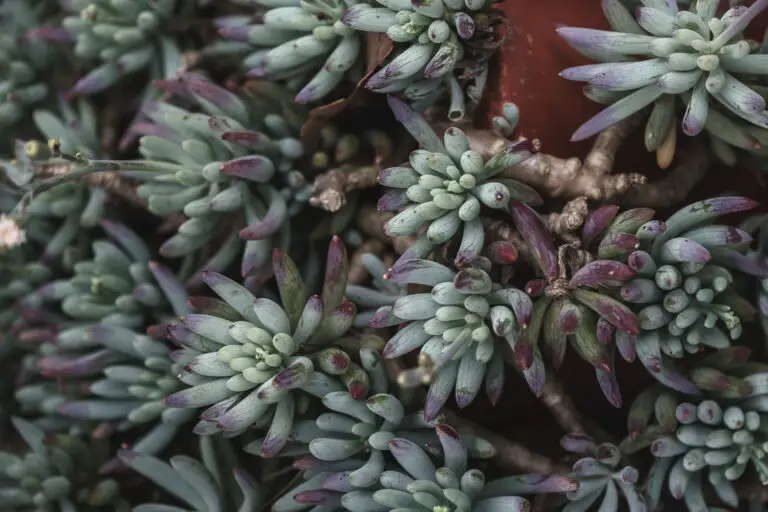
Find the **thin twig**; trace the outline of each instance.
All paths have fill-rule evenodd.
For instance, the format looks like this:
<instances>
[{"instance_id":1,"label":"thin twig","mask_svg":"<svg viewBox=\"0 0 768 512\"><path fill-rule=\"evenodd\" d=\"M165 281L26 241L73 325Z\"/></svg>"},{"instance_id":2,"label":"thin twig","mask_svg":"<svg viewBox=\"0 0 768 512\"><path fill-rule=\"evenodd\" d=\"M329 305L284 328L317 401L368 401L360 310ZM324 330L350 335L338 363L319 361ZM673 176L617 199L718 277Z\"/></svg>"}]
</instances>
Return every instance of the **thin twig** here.
<instances>
[{"instance_id":1,"label":"thin twig","mask_svg":"<svg viewBox=\"0 0 768 512\"><path fill-rule=\"evenodd\" d=\"M108 171L86 175L81 178L91 186L102 188L115 195L123 199L134 206L146 209L147 205L146 201L137 194L135 184L134 184L122 177L116 172ZM75 163L66 163L64 164L42 164L35 167L35 172L38 177L43 178L52 178L72 171L78 167Z\"/></svg>"}]
</instances>

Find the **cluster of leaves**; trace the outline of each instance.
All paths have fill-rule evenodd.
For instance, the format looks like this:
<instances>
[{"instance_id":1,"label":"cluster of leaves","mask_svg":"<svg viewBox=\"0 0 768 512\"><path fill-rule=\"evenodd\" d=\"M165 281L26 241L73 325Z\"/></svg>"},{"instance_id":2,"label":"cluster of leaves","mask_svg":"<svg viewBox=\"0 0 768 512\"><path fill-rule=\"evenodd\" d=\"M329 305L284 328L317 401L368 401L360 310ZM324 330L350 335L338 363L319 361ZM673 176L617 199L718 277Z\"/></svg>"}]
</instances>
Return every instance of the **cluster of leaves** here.
<instances>
[{"instance_id":1,"label":"cluster of leaves","mask_svg":"<svg viewBox=\"0 0 768 512\"><path fill-rule=\"evenodd\" d=\"M596 206L576 233L563 234L535 209L548 205L536 189L506 176L504 171L536 156L539 143L521 137L487 158L457 125L438 134L419 112L448 98L447 117L458 122L483 96L490 57L499 44L501 14L486 0L258 1L231 12L204 0L70 0L65 2L0 0L0 18L9 33L0 37L0 125L16 127L0 144L4 174L0 195L0 355L15 428L28 447L23 455L0 451L0 508L26 511L129 510L140 512L256 510L269 504L274 512L339 511L511 512L531 510L527 495L551 495L568 512L587 509L644 511L657 507L664 484L693 511L706 508L701 477L706 474L719 500L737 507L735 482L750 470L767 486L765 427L768 368L740 343L751 319L768 318L766 240L750 253L754 229L715 224L716 217L751 210L757 203L741 196L695 201L662 220L652 209ZM685 103L684 132L709 132L716 154L731 162L728 144L760 155L766 131L765 90L758 78L768 69L765 48L743 38L742 31L768 0L718 13L716 0L696 0L684 11L675 0L644 0L633 18L624 0L604 0L603 8L615 32L563 27L559 31L573 46L605 63L569 69L565 78L588 81L588 95L611 105L576 134L584 138L654 103L646 131L648 149L658 150L675 130L676 94ZM628 437L620 444L600 443L578 432L563 437L562 448L581 456L569 474L503 476L486 482L483 460L497 456L497 447L473 430L451 425L450 398L463 410L485 392L492 406L499 403L510 371L519 372L537 396L564 362L568 344L593 370L608 402L621 408L614 352L630 363L637 359L659 383L637 397L629 412ZM371 279L352 283L346 246L336 234L349 226L363 197L352 190L337 191L339 215L316 220L314 179L321 170L345 174L354 157L374 166L385 191L376 204L387 220L374 230L409 243L391 266L374 254L356 254ZM361 136L324 126L319 149L301 138L308 116L305 106L342 93L348 80L387 96L393 115L419 144L404 163L381 170L382 161L394 154L392 139L378 125ZM216 66L191 67L188 50L206 58L237 55L250 80L242 87L219 80ZM105 100L84 98L125 84L136 113L121 134ZM111 476L129 467L168 494L134 497ZM186 453L163 460L192 433L199 440L200 461ZM267 490L274 471L295 470L294 481L277 493ZM631 464L629 457L646 447L657 460L646 474ZM511 134L520 114L508 103L495 128ZM487 226L501 218L520 236L502 240ZM220 40L202 27L213 14ZM243 443L242 461L229 438ZM259 478L250 468L261 459ZM363 140L374 152L359 152Z\"/></svg>"}]
</instances>

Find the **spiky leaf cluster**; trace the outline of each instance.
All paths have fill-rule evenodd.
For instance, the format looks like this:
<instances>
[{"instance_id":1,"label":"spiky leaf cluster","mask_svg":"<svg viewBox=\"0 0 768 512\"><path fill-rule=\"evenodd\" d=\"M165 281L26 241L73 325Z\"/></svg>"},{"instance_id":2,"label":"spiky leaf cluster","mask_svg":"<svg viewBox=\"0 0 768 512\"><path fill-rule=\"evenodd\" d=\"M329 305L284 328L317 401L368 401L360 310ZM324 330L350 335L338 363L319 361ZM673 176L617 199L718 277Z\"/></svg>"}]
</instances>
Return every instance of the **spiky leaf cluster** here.
<instances>
[{"instance_id":1,"label":"spiky leaf cluster","mask_svg":"<svg viewBox=\"0 0 768 512\"><path fill-rule=\"evenodd\" d=\"M29 108L46 99L49 93L48 76L53 60L53 50L47 42L68 42L71 38L64 30L49 26L43 27L39 26L55 11L47 0L8 0L0 3L0 22L5 29L0 37L0 87L0 126L10 126L23 118Z\"/></svg>"},{"instance_id":2,"label":"spiky leaf cluster","mask_svg":"<svg viewBox=\"0 0 768 512\"><path fill-rule=\"evenodd\" d=\"M361 399L367 392L367 374L349 363L349 356L324 352L322 342L337 340L347 333L353 322L355 309L351 303L342 301L346 277L346 254L340 240L336 236L329 247L323 298L316 295L308 298L305 286L294 263L283 252L275 251L273 266L283 305L266 298L257 298L244 288L220 274L204 271L203 280L227 303L210 314L193 314L182 317L182 324L169 328L169 336L184 347L179 355L187 366L180 379L190 387L167 397L167 403L173 407L188 408L208 407L195 429L200 435L223 431L234 436L256 423L269 425L267 437L262 444L261 453L265 456L275 456L287 443L293 430L294 416L303 399L300 390L321 398L331 391L344 391L344 385L322 371L329 368L335 376L353 372L345 383L349 392Z\"/></svg>"},{"instance_id":3,"label":"spiky leaf cluster","mask_svg":"<svg viewBox=\"0 0 768 512\"><path fill-rule=\"evenodd\" d=\"M655 150L665 143L671 131L676 129L676 96L686 105L682 121L683 132L690 136L697 135L705 130L717 140L750 150L756 149L755 138L749 133L749 129L765 130L768 126L765 98L751 86L750 76L765 74L768 69L766 55L756 53L760 46L743 38L743 32L754 18L768 6L768 2L760 0L749 6L734 6L718 17L719 0L699 0L684 9L677 0L667 1L643 0L634 17L620 0L604 2L604 11L614 31L608 31L569 27L559 28L558 32L578 51L603 63L566 69L560 74L567 79L588 82L587 94L594 99L611 105L579 128L572 137L577 140L588 138L650 105L654 106L646 126L646 145L649 150ZM754 128L741 128L750 123Z\"/></svg>"},{"instance_id":4,"label":"spiky leaf cluster","mask_svg":"<svg viewBox=\"0 0 768 512\"><path fill-rule=\"evenodd\" d=\"M135 131L146 134L140 139L140 150L145 160L116 163L123 168L141 170L137 177L150 180L138 188L139 195L149 200L149 210L160 216L183 212L188 218L160 248L160 253L167 257L180 257L192 254L226 228L230 234L204 267L213 270L223 270L240 255L242 275L250 278L267 267L273 245L287 246L289 239L287 219L299 210L309 197L309 188L300 172L294 168L294 163L303 153L302 145L295 137L300 121L289 108L277 113L285 104L272 87L264 86L265 95L241 98L197 75L184 73L168 87L194 101L208 114L194 113L167 103L151 103L145 112L151 121L134 127ZM244 220L231 219L236 213Z\"/></svg>"},{"instance_id":5,"label":"spiky leaf cluster","mask_svg":"<svg viewBox=\"0 0 768 512\"><path fill-rule=\"evenodd\" d=\"M644 512L648 510L643 496L635 487L640 475L637 469L629 465L622 465L622 453L618 447L610 443L599 444L587 435L579 434L569 434L561 439L560 445L569 452L586 456L574 462L570 477L578 482L578 489L567 494L570 503L563 508L563 512L573 512L588 509L599 502L599 509L605 511L620 510L620 502L625 500L630 512Z\"/></svg>"},{"instance_id":6,"label":"spiky leaf cluster","mask_svg":"<svg viewBox=\"0 0 768 512\"><path fill-rule=\"evenodd\" d=\"M342 23L358 31L384 33L397 44L393 58L367 80L366 89L382 93L401 92L403 96L419 105L430 105L447 89L450 95L449 119L457 121L465 116L467 98L472 105L478 103L484 91L488 75L488 61L499 44L494 33L499 17L488 0L377 0L381 7L363 3L350 7L342 18Z\"/></svg>"},{"instance_id":7,"label":"spiky leaf cluster","mask_svg":"<svg viewBox=\"0 0 768 512\"><path fill-rule=\"evenodd\" d=\"M456 431L447 424L437 423L436 430L441 450L433 456L410 440L396 437L388 441L388 451L394 460L394 465L381 472L376 482L363 490L350 487L349 472L321 472L289 491L275 503L272 510L276 512L298 511L320 506L332 511L366 512L370 511L383 512L404 509L417 511L500 512L529 510L530 503L514 494L546 493L551 492L560 493L576 489L575 481L565 477L534 475L508 477L486 484L484 473L479 470L469 468L468 461L469 450Z\"/></svg>"},{"instance_id":8,"label":"spiky leaf cluster","mask_svg":"<svg viewBox=\"0 0 768 512\"><path fill-rule=\"evenodd\" d=\"M170 495L185 504L185 508L179 508L161 503L144 503L134 508L135 512L172 509L194 512L224 512L228 511L251 512L259 509L263 504L263 492L257 481L246 471L234 465L235 457L230 445L226 441L215 436L199 436L200 460L184 455L178 455L170 458L169 464L153 456L138 453L133 450L125 450L119 453L120 459L129 467L150 480Z\"/></svg>"},{"instance_id":9,"label":"spiky leaf cluster","mask_svg":"<svg viewBox=\"0 0 768 512\"><path fill-rule=\"evenodd\" d=\"M511 199L534 203L540 202L541 198L533 189L517 181L494 177L502 171L530 157L536 150L532 142L523 139L505 148L487 161L478 152L471 150L467 136L460 129L453 127L447 129L442 139L438 137L423 117L394 97L389 97L390 105L397 118L420 144L422 149L411 152L408 164L383 170L378 177L382 185L395 189L386 193L378 202L378 209L386 211L403 210L385 224L385 232L391 236L414 235L425 229L410 249L408 256L418 258L427 256L435 246L448 242L458 233L463 234L456 262L470 262L479 255L484 246L485 236L480 216L482 205L499 210L505 208Z\"/></svg>"},{"instance_id":10,"label":"spiky leaf cluster","mask_svg":"<svg viewBox=\"0 0 768 512\"><path fill-rule=\"evenodd\" d=\"M503 360L499 344L503 338L514 347L520 332L530 323L532 306L529 296L517 289L494 283L490 275L490 261L480 258L471 266L455 270L436 262L427 260L408 260L394 266L386 276L395 283L431 286L430 292L410 294L396 300L393 305L381 307L369 325L379 327L410 322L389 340L383 351L384 358L400 357L416 349L420 350L419 367L401 375L401 384L412 386L422 383L430 385L425 407L425 419L434 419L454 388L457 404L462 408L472 403L485 379L486 390L492 402L498 401L504 381Z\"/></svg>"},{"instance_id":11,"label":"spiky leaf cluster","mask_svg":"<svg viewBox=\"0 0 768 512\"><path fill-rule=\"evenodd\" d=\"M617 347L626 360L633 360L636 355L653 376L683 392L663 376L671 374L672 366L667 357L677 359L710 347L717 349L728 347L731 339L739 338L742 328L738 309L733 306L740 302L734 291L732 269L760 276L766 271L743 254L752 239L747 233L735 227L711 224L718 216L751 209L757 203L742 197L721 197L692 203L676 212L665 221L649 221L640 226L628 222L626 215L617 215L617 207L601 207L586 220L581 238L596 244L598 257L610 258L626 262L637 275L620 289L621 299L632 306L639 320L640 333L636 336L617 329L615 336Z\"/></svg>"},{"instance_id":12,"label":"spiky leaf cluster","mask_svg":"<svg viewBox=\"0 0 768 512\"><path fill-rule=\"evenodd\" d=\"M130 508L127 502L122 499L117 482L111 479L100 479L97 472L105 446L95 446L76 436L64 435L47 436L34 425L20 418L13 418L14 426L30 449L21 456L0 451L0 470L4 477L0 486L0 504L3 508L23 512L42 512L46 511L67 512L75 510L86 512L108 511L127 512Z\"/></svg>"},{"instance_id":13,"label":"spiky leaf cluster","mask_svg":"<svg viewBox=\"0 0 768 512\"><path fill-rule=\"evenodd\" d=\"M176 44L168 35L171 23L193 14L199 2L195 0L147 0L125 1L91 0L73 0L66 6L70 14L62 20L62 26L75 38L74 53L79 59L99 64L76 83L71 92L75 94L93 94L113 86L124 77L151 67L160 68L173 66L180 51Z\"/></svg>"},{"instance_id":14,"label":"spiky leaf cluster","mask_svg":"<svg viewBox=\"0 0 768 512\"><path fill-rule=\"evenodd\" d=\"M666 486L674 498L684 500L689 510L699 510L708 506L704 496L705 479L712 487L719 499L731 507L738 507L739 500L733 483L741 478L748 469L754 471L764 485L768 482L768 465L766 459L768 444L762 418L766 410L765 398L768 393L768 376L765 365L753 363L742 366L743 380L750 389L739 398L727 391L712 399L690 401L676 400L674 414L677 425L672 434L657 438L651 445L651 452L656 458L648 478L648 495L652 506L658 505L662 491Z\"/></svg>"},{"instance_id":15,"label":"spiky leaf cluster","mask_svg":"<svg viewBox=\"0 0 768 512\"><path fill-rule=\"evenodd\" d=\"M594 366L597 379L607 399L616 407L621 407L621 398L614 370L614 347L610 342L615 330L634 335L639 332L638 319L628 307L615 298L618 288L636 274L626 263L605 259L612 254L598 251L598 260L592 261L592 254L578 251L578 245L566 244L555 250L552 236L540 216L521 201L512 200L507 206L519 233L530 248L533 259L542 278L529 281L525 291L536 298L530 326L519 338L514 346L516 361L535 393L540 393L544 382L541 350L550 358L556 370L562 364L568 342L582 359ZM606 239L617 232L644 229L649 219L647 210L638 209L625 212L604 230ZM591 240L581 240L585 247ZM537 344L540 337L544 344Z\"/></svg>"},{"instance_id":16,"label":"spiky leaf cluster","mask_svg":"<svg viewBox=\"0 0 768 512\"><path fill-rule=\"evenodd\" d=\"M255 2L266 9L255 24L252 16L231 16L218 20L219 33L225 38L242 42L259 49L245 56L242 63L250 77L266 78L272 81L283 80L301 89L293 100L298 103L310 103L326 97L347 77L357 82L362 72L363 41L353 28L343 24L340 20L347 9L357 4L357 0L303 1L274 2L266 0Z\"/></svg>"}]
</instances>

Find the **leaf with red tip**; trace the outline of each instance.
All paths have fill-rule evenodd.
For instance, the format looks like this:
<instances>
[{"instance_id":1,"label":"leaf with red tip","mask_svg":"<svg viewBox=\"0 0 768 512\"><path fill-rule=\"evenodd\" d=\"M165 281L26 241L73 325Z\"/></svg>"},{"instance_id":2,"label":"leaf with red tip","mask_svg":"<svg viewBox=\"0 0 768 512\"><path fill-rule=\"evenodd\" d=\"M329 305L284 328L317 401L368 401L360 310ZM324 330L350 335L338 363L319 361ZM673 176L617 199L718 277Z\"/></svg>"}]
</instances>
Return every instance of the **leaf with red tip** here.
<instances>
[{"instance_id":1,"label":"leaf with red tip","mask_svg":"<svg viewBox=\"0 0 768 512\"><path fill-rule=\"evenodd\" d=\"M322 294L322 298L324 306L324 316L341 304L346 287L349 264L345 245L339 236L334 235L331 240L327 255L325 274L325 279Z\"/></svg>"},{"instance_id":2,"label":"leaf with red tip","mask_svg":"<svg viewBox=\"0 0 768 512\"><path fill-rule=\"evenodd\" d=\"M515 246L511 242L503 241L498 241L492 243L486 247L485 252L489 259L494 263L506 265L515 263L518 259L518 252Z\"/></svg>"},{"instance_id":3,"label":"leaf with red tip","mask_svg":"<svg viewBox=\"0 0 768 512\"><path fill-rule=\"evenodd\" d=\"M706 263L710 261L711 255L709 251L699 243L689 239L683 238L672 238L663 244L660 249L660 260L664 262L679 262Z\"/></svg>"},{"instance_id":4,"label":"leaf with red tip","mask_svg":"<svg viewBox=\"0 0 768 512\"><path fill-rule=\"evenodd\" d=\"M636 315L626 306L620 302L612 298L602 294L582 289L577 289L572 292L572 298L590 308L617 328L625 331L631 334L637 334L639 331L639 321Z\"/></svg>"},{"instance_id":5,"label":"leaf with red tip","mask_svg":"<svg viewBox=\"0 0 768 512\"><path fill-rule=\"evenodd\" d=\"M249 155L230 160L221 164L220 171L225 175L239 178L259 183L266 183L274 176L275 168L272 160L261 155Z\"/></svg>"},{"instance_id":6,"label":"leaf with red tip","mask_svg":"<svg viewBox=\"0 0 768 512\"><path fill-rule=\"evenodd\" d=\"M640 241L638 237L632 234L620 233L606 235L602 240L598 247L597 255L601 259L617 259L626 257L640 247Z\"/></svg>"},{"instance_id":7,"label":"leaf with red tip","mask_svg":"<svg viewBox=\"0 0 768 512\"><path fill-rule=\"evenodd\" d=\"M377 203L377 210L383 212L394 212L404 207L410 203L405 191L394 189L396 190L387 190L380 198Z\"/></svg>"},{"instance_id":8,"label":"leaf with red tip","mask_svg":"<svg viewBox=\"0 0 768 512\"><path fill-rule=\"evenodd\" d=\"M557 260L552 237L539 215L528 206L520 201L511 200L508 207L519 232L532 251L537 264L549 281L556 279L558 273Z\"/></svg>"},{"instance_id":9,"label":"leaf with red tip","mask_svg":"<svg viewBox=\"0 0 768 512\"><path fill-rule=\"evenodd\" d=\"M611 368L610 362L611 358L606 346L598 341L597 334L597 317L589 310L583 309L582 313L583 317L573 334L569 338L571 345L581 358L596 368L609 372Z\"/></svg>"},{"instance_id":10,"label":"leaf with red tip","mask_svg":"<svg viewBox=\"0 0 768 512\"><path fill-rule=\"evenodd\" d=\"M495 406L499 400L504 387L505 375L505 370L503 357L500 350L496 348L491 359L486 367L485 374L485 390L491 404Z\"/></svg>"},{"instance_id":11,"label":"leaf with red tip","mask_svg":"<svg viewBox=\"0 0 768 512\"><path fill-rule=\"evenodd\" d=\"M628 265L617 261L607 260L598 260L587 264L576 272L571 279L568 286L571 288L582 286L619 286L626 281L634 277L635 273Z\"/></svg>"},{"instance_id":12,"label":"leaf with red tip","mask_svg":"<svg viewBox=\"0 0 768 512\"><path fill-rule=\"evenodd\" d=\"M654 218L655 211L649 208L635 208L623 212L616 216L606 230L606 234L615 234L622 233L634 235L641 226Z\"/></svg>"},{"instance_id":13,"label":"leaf with red tip","mask_svg":"<svg viewBox=\"0 0 768 512\"><path fill-rule=\"evenodd\" d=\"M581 238L584 246L587 247L597 238L603 234L605 230L611 223L619 211L619 207L615 205L608 205L600 207L596 210L586 219L582 228Z\"/></svg>"},{"instance_id":14,"label":"leaf with red tip","mask_svg":"<svg viewBox=\"0 0 768 512\"><path fill-rule=\"evenodd\" d=\"M201 75L196 73L182 72L179 77L197 102L207 110L212 111L210 107L228 116L241 122L245 122L248 110L244 102L236 95L210 81Z\"/></svg>"},{"instance_id":15,"label":"leaf with red tip","mask_svg":"<svg viewBox=\"0 0 768 512\"><path fill-rule=\"evenodd\" d=\"M437 135L424 117L403 101L392 95L388 95L387 99L389 106L395 117L424 149L431 152L447 154L442 138Z\"/></svg>"},{"instance_id":16,"label":"leaf with red tip","mask_svg":"<svg viewBox=\"0 0 768 512\"><path fill-rule=\"evenodd\" d=\"M269 208L263 218L256 222L250 224L239 232L240 238L244 240L263 240L269 238L282 228L288 216L287 205L285 199L276 191L273 188L269 187L265 198L269 204Z\"/></svg>"},{"instance_id":17,"label":"leaf with red tip","mask_svg":"<svg viewBox=\"0 0 768 512\"><path fill-rule=\"evenodd\" d=\"M565 300L562 304L556 326L566 334L572 334L580 324L582 319L582 311L580 307L575 305L570 300Z\"/></svg>"},{"instance_id":18,"label":"leaf with red tip","mask_svg":"<svg viewBox=\"0 0 768 512\"><path fill-rule=\"evenodd\" d=\"M596 376L601 389L604 395L611 404L617 409L622 407L622 398L618 383L616 379L615 369L613 367L612 357L609 361L610 369L606 371L606 370L599 368L595 369Z\"/></svg>"}]
</instances>

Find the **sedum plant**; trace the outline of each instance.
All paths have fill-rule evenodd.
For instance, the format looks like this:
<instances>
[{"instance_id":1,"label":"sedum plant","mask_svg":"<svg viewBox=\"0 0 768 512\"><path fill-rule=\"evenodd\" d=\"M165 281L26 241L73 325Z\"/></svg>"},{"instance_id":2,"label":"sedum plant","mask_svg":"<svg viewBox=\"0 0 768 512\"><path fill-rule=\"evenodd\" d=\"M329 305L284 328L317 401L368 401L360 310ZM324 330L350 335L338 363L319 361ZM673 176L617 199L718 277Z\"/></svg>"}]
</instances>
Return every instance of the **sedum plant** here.
<instances>
[{"instance_id":1,"label":"sedum plant","mask_svg":"<svg viewBox=\"0 0 768 512\"><path fill-rule=\"evenodd\" d=\"M614 338L621 354L630 361L636 356L656 379L681 392L692 392L696 389L675 371L668 358L679 359L690 353L696 353L707 347L721 349L730 346L730 340L739 338L742 331L740 315L742 300L735 294L732 270L759 276L766 271L743 254L752 238L739 228L711 223L719 216L751 209L757 204L743 197L719 197L693 203L679 210L663 222L650 221L641 228L622 222L611 224L625 217L617 214L616 207L603 207L594 212L585 223L581 238L596 241L598 256L624 261L637 275L622 287L620 293L622 301L631 305L638 318L640 331L635 335L617 329Z\"/></svg>"},{"instance_id":2,"label":"sedum plant","mask_svg":"<svg viewBox=\"0 0 768 512\"><path fill-rule=\"evenodd\" d=\"M693 402L679 400L673 413L678 425L673 433L659 438L651 446L651 452L656 459L648 477L649 504L655 506L659 501L663 488L667 487L674 498L684 500L689 510L699 510L708 506L703 494L704 478L710 484L720 500L730 507L738 507L739 499L733 485L750 467L754 470L763 486L768 482L768 467L765 460L765 455L768 445L761 419L765 410L764 399L768 391L768 375L764 364L748 363L739 370L750 390L741 397L726 390L709 399L697 400Z\"/></svg>"},{"instance_id":3,"label":"sedum plant","mask_svg":"<svg viewBox=\"0 0 768 512\"><path fill-rule=\"evenodd\" d=\"M578 488L566 494L569 502L562 510L568 512L588 510L599 502L599 511L616 511L621 509L620 502L625 501L630 512L646 512L648 508L644 496L635 488L641 473L631 465L622 465L622 454L618 446L608 443L599 444L587 435L581 434L569 434L562 438L560 444L566 451L585 456L573 463L573 471L570 475L578 484Z\"/></svg>"},{"instance_id":4,"label":"sedum plant","mask_svg":"<svg viewBox=\"0 0 768 512\"><path fill-rule=\"evenodd\" d=\"M379 183L393 189L385 193L378 202L379 211L401 211L386 223L384 230L388 236L420 235L409 250L400 259L425 257L437 246L447 242L461 232L461 242L456 260L458 265L468 263L480 254L486 240L480 215L483 206L498 210L505 209L511 199L538 204L542 199L533 189L517 181L494 177L505 169L529 158L536 150L533 143L524 139L508 146L486 162L478 152L470 149L468 137L460 129L453 127L447 129L442 139L438 137L423 117L397 98L389 97L389 104L399 122L407 129L423 148L412 152L408 164L383 170L379 175Z\"/></svg>"},{"instance_id":5,"label":"sedum plant","mask_svg":"<svg viewBox=\"0 0 768 512\"><path fill-rule=\"evenodd\" d=\"M516 363L524 372L532 372L540 377L527 380L535 393L540 394L544 383L541 351L548 355L556 371L563 363L568 342L582 359L594 366L597 379L606 398L617 408L622 404L614 369L614 347L610 342L615 330L635 336L640 331L638 317L624 304L615 298L619 287L635 275L635 271L625 263L607 259L612 253L598 250L598 260L591 261L592 255L574 254L579 245L587 246L591 240L589 229L585 227L582 239L573 244L561 245L556 252L552 236L540 216L521 201L510 201L508 208L520 235L530 248L537 270L544 277L528 281L525 292L536 298L529 328L520 335L514 347ZM654 211L646 209L634 209L617 216L604 230L605 240L624 232L652 229L657 223L650 221ZM622 356L629 350L621 345Z\"/></svg>"},{"instance_id":6,"label":"sedum plant","mask_svg":"<svg viewBox=\"0 0 768 512\"><path fill-rule=\"evenodd\" d=\"M207 407L195 429L196 433L205 435L221 431L234 436L255 424L269 426L267 437L262 443L260 455L268 457L278 454L290 439L296 413L304 399L302 391L321 398L331 391L344 391L345 385L323 372L329 368L336 377L354 369L342 355L343 364L339 367L337 358L318 360L315 353L346 334L354 319L355 308L351 303L342 301L347 269L346 252L339 238L335 236L329 247L323 295L309 297L294 262L279 250L274 252L273 265L282 305L269 299L255 297L245 289L220 274L205 271L203 279L227 304L208 314L185 315L180 325L170 327L169 336L184 347L179 355L186 360L186 370L180 378L189 387L165 398L169 406L181 408ZM355 372L354 378L346 380L347 389L354 395L365 396L364 372Z\"/></svg>"},{"instance_id":7,"label":"sedum plant","mask_svg":"<svg viewBox=\"0 0 768 512\"><path fill-rule=\"evenodd\" d=\"M47 436L34 425L20 418L12 418L14 426L29 448L22 456L0 451L0 467L4 476L0 489L0 504L4 509L21 511L90 512L104 511L129 512L130 506L120 495L120 490L116 481L111 479L100 479L97 472L100 457L104 455L105 445L93 446L77 436L63 435Z\"/></svg>"},{"instance_id":8,"label":"sedum plant","mask_svg":"<svg viewBox=\"0 0 768 512\"><path fill-rule=\"evenodd\" d=\"M276 81L286 81L300 89L293 100L299 103L310 103L323 99L347 78L357 81L362 73L363 42L355 30L340 21L346 10L357 4L357 0L307 1L290 0L276 3L268 0L252 2L266 8L256 23L252 16L230 16L218 20L219 32L223 37L259 48L245 56L242 64L248 71L248 76Z\"/></svg>"},{"instance_id":9,"label":"sedum plant","mask_svg":"<svg viewBox=\"0 0 768 512\"><path fill-rule=\"evenodd\" d=\"M657 150L677 129L677 115L676 96L682 100L685 110L682 120L682 131L691 137L705 130L716 139L750 150L757 149L754 138L742 126L750 124L763 130L768 128L765 99L750 83L750 76L765 74L767 69L765 55L757 54L759 45L744 39L743 32L754 18L768 6L765 0L754 1L751 6L736 5L718 17L720 0L698 0L685 7L677 0L664 1L644 0L634 16L620 0L609 0L602 5L613 31L568 27L557 30L576 50L602 63L566 69L560 75L570 80L587 82L586 95L610 105L579 128L573 135L574 140L586 139L652 104L653 108L646 126L645 139L648 150Z\"/></svg>"},{"instance_id":10,"label":"sedum plant","mask_svg":"<svg viewBox=\"0 0 768 512\"><path fill-rule=\"evenodd\" d=\"M263 504L263 491L253 477L246 471L233 465L235 455L226 441L214 436L200 436L199 441L201 460L185 455L178 455L170 458L169 464L155 457L130 450L124 450L119 453L119 457L125 464L151 481L179 501L184 503L185 507L181 508L161 503L143 503L133 508L133 512L163 512L168 510L199 512L224 512L228 511L251 512L259 509Z\"/></svg>"},{"instance_id":11,"label":"sedum plant","mask_svg":"<svg viewBox=\"0 0 768 512\"><path fill-rule=\"evenodd\" d=\"M70 15L63 19L62 26L75 38L74 53L78 59L100 63L76 83L71 94L93 94L111 87L127 76L149 68L168 68L174 64L180 51L173 40L167 36L172 23L178 19L193 15L198 4L208 3L204 0L147 0L125 1L91 0L71 0L65 4Z\"/></svg>"},{"instance_id":12,"label":"sedum plant","mask_svg":"<svg viewBox=\"0 0 768 512\"><path fill-rule=\"evenodd\" d=\"M496 27L501 18L500 13L491 7L493 2L485 0L456 0L424 2L416 0L378 0L379 6L361 3L351 6L344 14L341 21L345 26L361 31L386 34L396 45L393 57L366 81L366 88L375 92L388 93L396 92L419 105L429 106L447 89L450 96L449 119L457 121L463 118L467 109L467 99L472 106L478 103L484 91L488 75L488 61L500 44L495 33Z\"/></svg>"},{"instance_id":13,"label":"sedum plant","mask_svg":"<svg viewBox=\"0 0 768 512\"><path fill-rule=\"evenodd\" d=\"M355 318L355 326L361 328L367 326L374 318L380 308L391 306L400 298L407 295L407 284L395 282L391 279L385 279L388 269L384 262L373 254L367 253L362 255L361 262L371 278L371 287L359 285L348 285L345 291L346 298L357 306L358 312Z\"/></svg>"},{"instance_id":14,"label":"sedum plant","mask_svg":"<svg viewBox=\"0 0 768 512\"><path fill-rule=\"evenodd\" d=\"M499 343L502 338L514 347L521 331L529 325L532 307L530 298L523 291L495 283L489 275L490 261L479 257L474 266L468 266L455 271L437 262L426 260L408 260L392 268L387 275L387 279L396 283L431 287L431 291L406 295L396 300L393 305L381 308L369 325L373 327L381 327L408 322L387 342L382 354L387 359L401 356L420 348L419 367L401 374L400 385L413 386L423 383L430 385L424 408L424 416L427 421L434 419L455 388L456 403L463 409L473 401L484 381L489 397L494 404L499 398L504 382L504 364Z\"/></svg>"},{"instance_id":15,"label":"sedum plant","mask_svg":"<svg viewBox=\"0 0 768 512\"><path fill-rule=\"evenodd\" d=\"M350 488L348 480L348 472L334 473L322 472L289 491L275 502L272 512L297 512L314 507L323 507L328 510L358 512L383 512L406 509L421 511L512 512L530 510L530 502L514 494L566 492L576 489L576 482L566 477L535 475L511 476L487 483L481 470L468 468L468 449L456 431L448 425L440 422L435 428L441 447L441 455L433 458L415 443L403 438L394 438L388 441L389 451L395 462L391 467L381 472L376 484L365 489Z\"/></svg>"}]
</instances>

